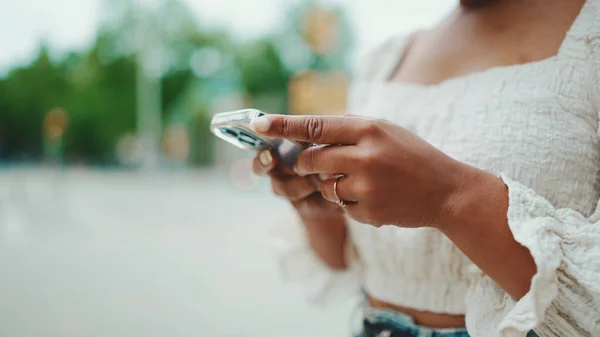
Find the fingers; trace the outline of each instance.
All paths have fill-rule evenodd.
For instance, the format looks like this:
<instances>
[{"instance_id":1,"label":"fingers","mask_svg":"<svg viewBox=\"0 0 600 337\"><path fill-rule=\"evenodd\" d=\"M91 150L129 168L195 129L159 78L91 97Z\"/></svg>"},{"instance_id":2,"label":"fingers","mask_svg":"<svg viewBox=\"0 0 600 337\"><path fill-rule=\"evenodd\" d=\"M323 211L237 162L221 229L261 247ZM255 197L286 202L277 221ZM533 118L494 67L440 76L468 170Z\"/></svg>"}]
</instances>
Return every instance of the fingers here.
<instances>
[{"instance_id":1,"label":"fingers","mask_svg":"<svg viewBox=\"0 0 600 337\"><path fill-rule=\"evenodd\" d=\"M343 214L343 210L337 205L333 203L327 202L323 202L322 193L316 192L307 197L292 203L297 210L302 214L313 216L323 214L324 211L327 215L335 214Z\"/></svg>"},{"instance_id":2,"label":"fingers","mask_svg":"<svg viewBox=\"0 0 600 337\"><path fill-rule=\"evenodd\" d=\"M281 163L273 153L267 150L263 150L257 154L253 161L252 165L252 169L255 174L260 176L271 175L275 175L285 177L298 175L293 169L286 165L281 164Z\"/></svg>"},{"instance_id":3,"label":"fingers","mask_svg":"<svg viewBox=\"0 0 600 337\"><path fill-rule=\"evenodd\" d=\"M334 177L326 180L321 183L319 188L324 199L336 203L342 201L357 202L357 201L352 192L352 186L350 180L344 176L340 178ZM337 180L337 197L336 194L336 182Z\"/></svg>"},{"instance_id":4,"label":"fingers","mask_svg":"<svg viewBox=\"0 0 600 337\"><path fill-rule=\"evenodd\" d=\"M261 176L266 175L276 166L276 162L271 152L267 150L262 150L264 151L259 152L255 158L254 158L252 166L253 172L257 175Z\"/></svg>"},{"instance_id":5,"label":"fingers","mask_svg":"<svg viewBox=\"0 0 600 337\"><path fill-rule=\"evenodd\" d=\"M294 167L295 172L299 175L303 175L320 174L322 180L328 179L328 175L348 174L352 169L352 164L358 152L355 146L340 146L333 145L329 146L314 146L306 149L299 154Z\"/></svg>"},{"instance_id":6,"label":"fingers","mask_svg":"<svg viewBox=\"0 0 600 337\"><path fill-rule=\"evenodd\" d=\"M305 177L295 174L291 169L282 167L274 158L270 151L265 150L258 153L253 162L253 170L256 175L270 175L272 188L274 193L291 201L295 202L305 198L318 191L318 187L321 182L317 176L313 175Z\"/></svg>"},{"instance_id":7,"label":"fingers","mask_svg":"<svg viewBox=\"0 0 600 337\"><path fill-rule=\"evenodd\" d=\"M318 185L313 182L314 181L307 177L295 176L290 176L286 178L281 178L273 176L271 178L272 189L274 193L293 202L303 199L318 191Z\"/></svg>"},{"instance_id":8,"label":"fingers","mask_svg":"<svg viewBox=\"0 0 600 337\"><path fill-rule=\"evenodd\" d=\"M339 116L299 116L267 115L254 120L250 123L250 127L256 132L266 136L273 137L286 138L316 144L337 144L352 145L358 143L363 134L370 129L373 122L363 118Z\"/></svg>"}]
</instances>

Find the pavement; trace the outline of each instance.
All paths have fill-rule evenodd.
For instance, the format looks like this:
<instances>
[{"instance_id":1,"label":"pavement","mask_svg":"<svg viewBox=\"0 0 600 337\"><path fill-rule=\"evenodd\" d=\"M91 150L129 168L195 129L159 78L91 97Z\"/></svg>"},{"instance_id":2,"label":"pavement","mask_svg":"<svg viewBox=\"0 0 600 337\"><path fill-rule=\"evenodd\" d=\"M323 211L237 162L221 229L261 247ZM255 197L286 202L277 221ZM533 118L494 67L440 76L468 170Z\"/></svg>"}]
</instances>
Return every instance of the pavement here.
<instances>
[{"instance_id":1,"label":"pavement","mask_svg":"<svg viewBox=\"0 0 600 337\"><path fill-rule=\"evenodd\" d=\"M257 180L246 174L244 164L227 170L150 172L144 173L73 168L63 171L37 168L0 170L0 337L56 337L203 336L320 337L349 336L354 299L325 309L312 307L298 289L283 283L278 275L275 256L270 245L270 228L287 209L285 202L271 197L267 182Z\"/></svg>"}]
</instances>

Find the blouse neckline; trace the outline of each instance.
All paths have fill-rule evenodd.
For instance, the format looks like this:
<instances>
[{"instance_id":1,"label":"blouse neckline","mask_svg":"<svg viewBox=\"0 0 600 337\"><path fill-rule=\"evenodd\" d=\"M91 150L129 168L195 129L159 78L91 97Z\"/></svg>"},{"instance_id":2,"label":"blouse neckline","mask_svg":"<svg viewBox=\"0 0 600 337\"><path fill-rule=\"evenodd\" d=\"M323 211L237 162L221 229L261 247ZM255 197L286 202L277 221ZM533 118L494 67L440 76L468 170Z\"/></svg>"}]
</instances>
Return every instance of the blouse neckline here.
<instances>
[{"instance_id":1,"label":"blouse neckline","mask_svg":"<svg viewBox=\"0 0 600 337\"><path fill-rule=\"evenodd\" d=\"M557 53L549 57L534 61L509 65L501 65L448 78L433 84L424 84L415 82L403 81L396 81L390 80L396 71L401 67L415 39L418 32L414 32L396 41L391 53L388 64L384 66L383 77L382 79L385 84L395 88L401 88L425 90L432 90L462 84L473 81L480 80L490 77L497 78L501 75L508 78L515 74L545 66L557 62L562 56L563 52L571 42L571 38L577 30L581 29L584 23L589 23L586 14L590 12L587 7L593 2L588 0L583 6L568 30L567 31Z\"/></svg>"}]
</instances>

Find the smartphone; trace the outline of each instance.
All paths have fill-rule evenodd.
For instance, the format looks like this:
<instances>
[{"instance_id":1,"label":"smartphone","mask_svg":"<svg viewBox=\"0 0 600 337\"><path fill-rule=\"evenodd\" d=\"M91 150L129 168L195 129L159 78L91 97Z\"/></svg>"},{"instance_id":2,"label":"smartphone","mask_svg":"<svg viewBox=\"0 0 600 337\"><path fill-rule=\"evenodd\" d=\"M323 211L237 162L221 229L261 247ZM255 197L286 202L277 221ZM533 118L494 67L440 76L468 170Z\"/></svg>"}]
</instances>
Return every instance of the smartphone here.
<instances>
[{"instance_id":1,"label":"smartphone","mask_svg":"<svg viewBox=\"0 0 600 337\"><path fill-rule=\"evenodd\" d=\"M212 119L210 127L211 132L218 137L241 149L253 151L270 150L275 153L279 160L287 166L292 167L301 151L312 145L310 144L282 138L274 138L261 136L251 130L249 125L252 120L260 117L266 115L266 113L255 109L244 109L235 111L219 113L215 115Z\"/></svg>"}]
</instances>

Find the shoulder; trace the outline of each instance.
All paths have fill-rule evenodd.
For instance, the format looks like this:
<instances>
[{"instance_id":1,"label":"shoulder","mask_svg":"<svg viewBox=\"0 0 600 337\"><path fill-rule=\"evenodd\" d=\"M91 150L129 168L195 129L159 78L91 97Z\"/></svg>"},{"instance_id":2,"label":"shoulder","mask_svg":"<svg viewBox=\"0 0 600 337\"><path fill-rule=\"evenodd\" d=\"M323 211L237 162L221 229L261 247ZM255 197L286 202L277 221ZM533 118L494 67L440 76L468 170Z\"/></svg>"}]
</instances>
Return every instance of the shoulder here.
<instances>
[{"instance_id":1,"label":"shoulder","mask_svg":"<svg viewBox=\"0 0 600 337\"><path fill-rule=\"evenodd\" d=\"M579 15L568 32L558 54L564 58L573 60L576 64L582 59L587 66L584 72L587 78L587 86L589 90L589 95L598 113L600 113L600 0L587 0Z\"/></svg>"},{"instance_id":2,"label":"shoulder","mask_svg":"<svg viewBox=\"0 0 600 337\"><path fill-rule=\"evenodd\" d=\"M388 75L387 73L392 70L400 59L405 49L409 42L419 32L413 32L413 33L397 35L388 38L371 49L361 58L354 73L354 81L366 81L384 78Z\"/></svg>"},{"instance_id":3,"label":"shoulder","mask_svg":"<svg viewBox=\"0 0 600 337\"><path fill-rule=\"evenodd\" d=\"M375 81L385 81L398 63L406 46L416 33L396 35L386 39L367 52L360 60L357 67L354 72L347 103L347 110L352 111L364 103L368 96L370 84Z\"/></svg>"}]
</instances>

